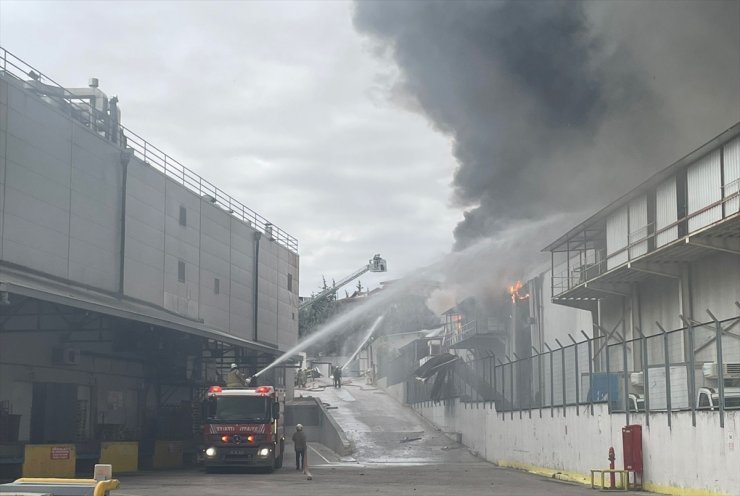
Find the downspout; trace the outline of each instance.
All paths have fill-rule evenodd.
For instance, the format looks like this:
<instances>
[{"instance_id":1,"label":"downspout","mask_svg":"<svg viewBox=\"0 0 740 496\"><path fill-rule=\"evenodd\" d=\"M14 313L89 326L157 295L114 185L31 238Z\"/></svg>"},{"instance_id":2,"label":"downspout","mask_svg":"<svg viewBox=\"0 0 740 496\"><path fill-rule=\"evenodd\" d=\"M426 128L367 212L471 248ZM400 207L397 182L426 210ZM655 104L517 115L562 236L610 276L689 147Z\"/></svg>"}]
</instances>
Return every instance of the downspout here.
<instances>
[{"instance_id":1,"label":"downspout","mask_svg":"<svg viewBox=\"0 0 740 496\"><path fill-rule=\"evenodd\" d=\"M132 149L126 148L120 153L120 160L122 167L121 211L120 230L119 278L119 282L118 289L119 297L122 297L124 293L125 255L126 223L126 209L127 187L127 175L128 165L133 153Z\"/></svg>"},{"instance_id":2,"label":"downspout","mask_svg":"<svg viewBox=\"0 0 740 496\"><path fill-rule=\"evenodd\" d=\"M254 342L258 342L258 303L259 285L258 281L259 277L259 263L260 241L262 233L257 230L254 234L255 245L254 270L254 277L253 288L254 292L253 305Z\"/></svg>"}]
</instances>

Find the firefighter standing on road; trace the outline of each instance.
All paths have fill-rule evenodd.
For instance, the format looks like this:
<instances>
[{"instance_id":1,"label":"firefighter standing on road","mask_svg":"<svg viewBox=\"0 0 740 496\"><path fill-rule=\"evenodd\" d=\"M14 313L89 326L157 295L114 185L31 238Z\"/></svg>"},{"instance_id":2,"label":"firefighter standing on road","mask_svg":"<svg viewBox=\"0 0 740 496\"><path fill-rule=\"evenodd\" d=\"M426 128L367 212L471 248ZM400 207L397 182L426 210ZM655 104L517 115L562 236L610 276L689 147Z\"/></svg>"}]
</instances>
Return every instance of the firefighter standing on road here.
<instances>
[{"instance_id":1,"label":"firefighter standing on road","mask_svg":"<svg viewBox=\"0 0 740 496\"><path fill-rule=\"evenodd\" d=\"M341 388L341 378L342 376L341 367L337 366L334 369L333 373L334 385L335 388Z\"/></svg>"},{"instance_id":2,"label":"firefighter standing on road","mask_svg":"<svg viewBox=\"0 0 740 496\"><path fill-rule=\"evenodd\" d=\"M238 369L237 363L232 363L230 371L227 376L226 383L226 388L234 387L236 388L245 386L246 380L243 375Z\"/></svg>"},{"instance_id":3,"label":"firefighter standing on road","mask_svg":"<svg viewBox=\"0 0 740 496\"><path fill-rule=\"evenodd\" d=\"M306 437L302 424L296 424L296 432L293 434L292 439L294 443L294 448L296 456L296 470L301 470L305 468L305 456L307 448L307 442Z\"/></svg>"}]
</instances>

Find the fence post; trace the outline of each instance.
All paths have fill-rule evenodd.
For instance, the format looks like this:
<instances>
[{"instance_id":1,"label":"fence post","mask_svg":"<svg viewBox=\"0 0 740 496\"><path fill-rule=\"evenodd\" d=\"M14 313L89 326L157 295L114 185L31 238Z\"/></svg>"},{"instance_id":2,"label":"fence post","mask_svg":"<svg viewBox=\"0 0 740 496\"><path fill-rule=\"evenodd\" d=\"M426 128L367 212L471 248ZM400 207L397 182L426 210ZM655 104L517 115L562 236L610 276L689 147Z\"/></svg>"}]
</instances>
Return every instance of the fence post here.
<instances>
[{"instance_id":1,"label":"fence post","mask_svg":"<svg viewBox=\"0 0 740 496\"><path fill-rule=\"evenodd\" d=\"M510 419L513 420L513 416L515 403L514 399L515 395L514 390L514 368L513 363L507 355L507 359L509 360L510 376L510 388L511 400Z\"/></svg>"},{"instance_id":2,"label":"fence post","mask_svg":"<svg viewBox=\"0 0 740 496\"><path fill-rule=\"evenodd\" d=\"M689 401L692 418L692 426L696 427L696 396L695 358L694 331L692 322L684 317L683 315L679 315L680 319L683 321L687 328L687 335L689 350L688 356L689 366Z\"/></svg>"},{"instance_id":3,"label":"fence post","mask_svg":"<svg viewBox=\"0 0 740 496\"><path fill-rule=\"evenodd\" d=\"M587 397L589 404L590 409L590 413L593 417L594 412L593 407L593 395L591 391L592 387L593 375L593 368L592 345L591 339L582 329L581 332L587 341L588 360L589 370L589 389Z\"/></svg>"},{"instance_id":4,"label":"fence post","mask_svg":"<svg viewBox=\"0 0 740 496\"><path fill-rule=\"evenodd\" d=\"M672 407L670 371L670 361L668 343L668 334L657 320L656 324L663 334L664 354L665 369L666 379L665 377L666 395L667 421L670 429L672 425Z\"/></svg>"},{"instance_id":5,"label":"fence post","mask_svg":"<svg viewBox=\"0 0 740 496\"><path fill-rule=\"evenodd\" d=\"M610 360L609 343L608 345L609 336L604 336L605 342L601 349L605 350L605 365L607 381L607 388L608 410L611 415L612 407L612 401L613 401L611 393L611 381Z\"/></svg>"},{"instance_id":6,"label":"fence post","mask_svg":"<svg viewBox=\"0 0 740 496\"><path fill-rule=\"evenodd\" d=\"M561 354L561 363L562 393L562 398L563 416L566 417L566 398L567 394L566 387L566 378L565 355L565 349L558 339L554 339L560 348Z\"/></svg>"},{"instance_id":7,"label":"fence post","mask_svg":"<svg viewBox=\"0 0 740 496\"><path fill-rule=\"evenodd\" d=\"M576 411L578 417L580 414L580 405L579 382L579 371L578 348L578 344L570 333L568 335L571 340L574 344L574 353L575 357L574 361L575 369L575 387Z\"/></svg>"},{"instance_id":8,"label":"fence post","mask_svg":"<svg viewBox=\"0 0 740 496\"><path fill-rule=\"evenodd\" d=\"M622 338L623 370L624 376L623 380L624 384L624 395L625 417L625 425L630 425L629 390L628 363L626 335Z\"/></svg>"},{"instance_id":9,"label":"fence post","mask_svg":"<svg viewBox=\"0 0 740 496\"><path fill-rule=\"evenodd\" d=\"M538 403L539 415L542 419L542 408L544 400L544 396L542 376L543 375L542 366L541 353L533 346L530 347L534 350L538 363L537 386L537 390L539 394L539 399Z\"/></svg>"},{"instance_id":10,"label":"fence post","mask_svg":"<svg viewBox=\"0 0 740 496\"><path fill-rule=\"evenodd\" d=\"M544 345L547 349L549 353L550 371L550 400L551 418L554 417L554 377L553 358L553 354L552 350L548 344L544 342Z\"/></svg>"},{"instance_id":11,"label":"fence post","mask_svg":"<svg viewBox=\"0 0 740 496\"><path fill-rule=\"evenodd\" d=\"M716 344L717 360L718 378L719 406L720 427L724 428L725 411L724 381L723 360L722 337L722 327L720 322L708 308L706 311L715 323L716 331Z\"/></svg>"},{"instance_id":12,"label":"fence post","mask_svg":"<svg viewBox=\"0 0 740 496\"><path fill-rule=\"evenodd\" d=\"M643 382L646 426L650 426L650 421L649 392L648 361L647 340L646 336L642 332L640 328L636 326L635 328L640 336L642 349L641 351L643 366Z\"/></svg>"},{"instance_id":13,"label":"fence post","mask_svg":"<svg viewBox=\"0 0 740 496\"><path fill-rule=\"evenodd\" d=\"M495 398L494 372L495 364L493 360L493 355L489 355L487 358L489 365L489 385L491 386L492 396L489 402L489 408L493 409L493 403Z\"/></svg>"}]
</instances>

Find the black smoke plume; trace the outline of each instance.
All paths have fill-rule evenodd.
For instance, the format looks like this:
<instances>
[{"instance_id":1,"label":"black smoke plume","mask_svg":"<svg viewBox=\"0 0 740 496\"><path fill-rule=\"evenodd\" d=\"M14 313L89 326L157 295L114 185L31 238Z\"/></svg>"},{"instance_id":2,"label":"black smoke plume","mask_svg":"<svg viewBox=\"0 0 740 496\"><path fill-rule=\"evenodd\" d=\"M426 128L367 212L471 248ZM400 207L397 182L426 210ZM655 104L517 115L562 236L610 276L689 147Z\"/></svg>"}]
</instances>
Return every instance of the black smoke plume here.
<instances>
[{"instance_id":1,"label":"black smoke plume","mask_svg":"<svg viewBox=\"0 0 740 496\"><path fill-rule=\"evenodd\" d=\"M740 1L627 2L529 1L362 1L355 2L355 28L371 37L383 53L392 56L400 70L400 79L393 89L398 99L427 117L436 128L450 136L458 166L453 179L453 202L467 209L455 231L457 250L519 222L537 219L554 212L586 214L612 200L736 122L740 120Z\"/></svg>"}]
</instances>

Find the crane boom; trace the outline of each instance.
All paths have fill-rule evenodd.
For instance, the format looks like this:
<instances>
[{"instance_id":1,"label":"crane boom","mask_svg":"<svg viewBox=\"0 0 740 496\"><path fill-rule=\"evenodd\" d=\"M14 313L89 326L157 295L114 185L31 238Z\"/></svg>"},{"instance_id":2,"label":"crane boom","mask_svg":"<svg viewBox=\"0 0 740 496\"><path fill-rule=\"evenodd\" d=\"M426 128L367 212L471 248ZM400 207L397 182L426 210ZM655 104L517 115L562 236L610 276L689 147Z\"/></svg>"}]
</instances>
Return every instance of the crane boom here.
<instances>
[{"instance_id":1,"label":"crane boom","mask_svg":"<svg viewBox=\"0 0 740 496\"><path fill-rule=\"evenodd\" d=\"M311 298L306 300L299 305L299 309L305 308L325 297L336 292L340 288L355 279L367 272L387 272L387 264L385 259L381 258L379 254L376 254L368 263L351 274L343 278L338 282L327 288Z\"/></svg>"}]
</instances>

